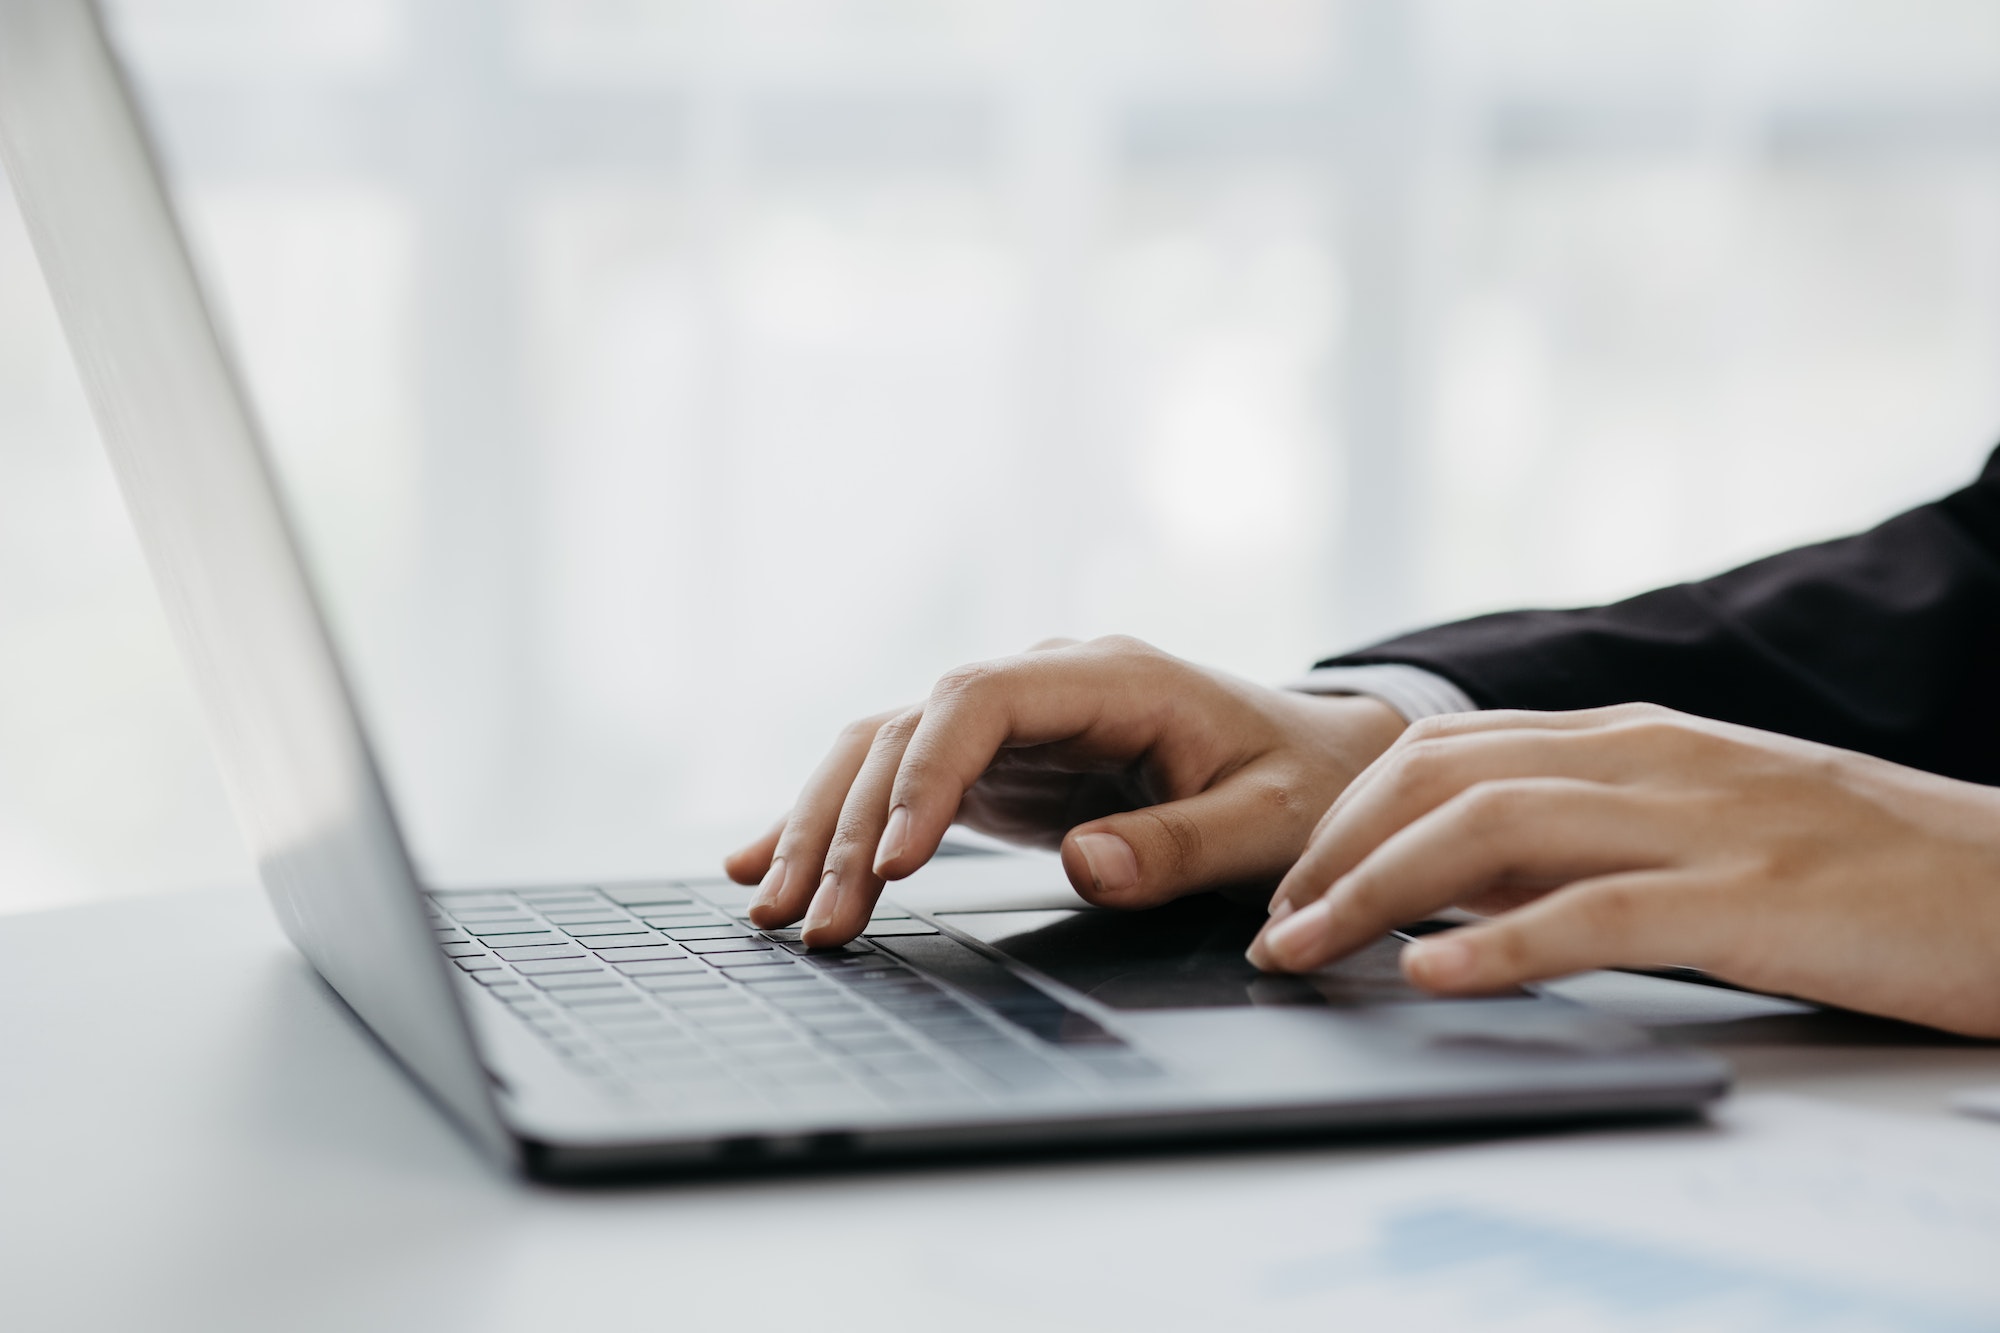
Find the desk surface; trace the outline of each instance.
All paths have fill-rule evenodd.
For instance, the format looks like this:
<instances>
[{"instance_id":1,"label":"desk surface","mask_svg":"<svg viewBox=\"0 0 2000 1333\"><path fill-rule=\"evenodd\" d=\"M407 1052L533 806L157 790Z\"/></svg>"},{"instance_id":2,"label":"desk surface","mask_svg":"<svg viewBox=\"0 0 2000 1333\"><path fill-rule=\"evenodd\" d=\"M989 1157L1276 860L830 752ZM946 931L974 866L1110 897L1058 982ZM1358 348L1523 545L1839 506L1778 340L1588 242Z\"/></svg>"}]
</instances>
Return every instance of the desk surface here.
<instances>
[{"instance_id":1,"label":"desk surface","mask_svg":"<svg viewBox=\"0 0 2000 1333\"><path fill-rule=\"evenodd\" d=\"M388 1062L279 935L258 896L238 890L132 901L0 920L0 1322L13 1329L426 1329L706 1328L813 1328L1008 1327L1005 1316L985 1322L935 1281L935 1259L961 1237L1039 1225L1081 1200L1099 1217L1183 1207L1199 1227L1205 1192L1264 1182L1307 1167L1343 1169L1437 1151L1437 1144L1337 1146L989 1166L571 1193L498 1176ZM1731 1059L1744 1091L1784 1091L1837 1102L1943 1115L1952 1091L2000 1081L2000 1050L1855 1018L1820 1014L1668 1028ZM1107 1282L1128 1281L1144 1255L1119 1255L1115 1236L1102 1236Z\"/></svg>"}]
</instances>

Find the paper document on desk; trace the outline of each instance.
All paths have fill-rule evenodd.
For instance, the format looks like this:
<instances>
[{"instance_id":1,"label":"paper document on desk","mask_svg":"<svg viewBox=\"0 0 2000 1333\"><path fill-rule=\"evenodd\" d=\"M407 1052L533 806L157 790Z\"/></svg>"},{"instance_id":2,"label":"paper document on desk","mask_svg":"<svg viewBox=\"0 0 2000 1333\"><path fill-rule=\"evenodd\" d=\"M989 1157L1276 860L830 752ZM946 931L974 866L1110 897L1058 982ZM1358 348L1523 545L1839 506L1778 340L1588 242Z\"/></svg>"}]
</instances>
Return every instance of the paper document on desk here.
<instances>
[{"instance_id":1,"label":"paper document on desk","mask_svg":"<svg viewBox=\"0 0 2000 1333\"><path fill-rule=\"evenodd\" d=\"M1457 1149L1365 1167L1318 1166L1250 1189L1215 1180L1203 1193L1132 1216L1092 1218L1071 1212L998 1250L960 1246L935 1258L962 1299L972 1283L988 1317L1007 1309L1038 1327L1468 1330L1689 1330L1958 1333L2000 1329L2000 1132L1969 1124L1838 1110L1799 1100L1760 1097L1730 1104L1712 1126L1567 1136ZM1128 1281L1108 1281L1111 1262L1131 1265ZM984 1254L1007 1270L982 1273ZM1079 1245L1081 1230L1098 1232L1096 1244Z\"/></svg>"}]
</instances>

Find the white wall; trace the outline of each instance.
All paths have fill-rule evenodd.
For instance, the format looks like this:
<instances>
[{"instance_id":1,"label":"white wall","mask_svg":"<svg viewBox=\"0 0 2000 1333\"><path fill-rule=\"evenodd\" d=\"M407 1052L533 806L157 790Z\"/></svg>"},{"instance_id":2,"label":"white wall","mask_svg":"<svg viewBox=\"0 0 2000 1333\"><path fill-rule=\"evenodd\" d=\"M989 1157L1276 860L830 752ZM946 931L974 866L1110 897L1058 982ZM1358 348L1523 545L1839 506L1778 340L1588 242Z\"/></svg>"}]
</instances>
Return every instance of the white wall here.
<instances>
[{"instance_id":1,"label":"white wall","mask_svg":"<svg viewBox=\"0 0 2000 1333\"><path fill-rule=\"evenodd\" d=\"M2000 431L2000 8L1967 0L1432 0L706 0L498 5L466 0L125 0L113 6L166 140L173 180L236 337L428 862L452 878L686 867L777 810L840 721L915 694L942 668L1049 635L1126 630L1260 678L1404 625L1506 605L1599 600L1861 525L1964 481ZM243 875L190 709L12 212L0 250L0 907L163 888Z\"/></svg>"}]
</instances>

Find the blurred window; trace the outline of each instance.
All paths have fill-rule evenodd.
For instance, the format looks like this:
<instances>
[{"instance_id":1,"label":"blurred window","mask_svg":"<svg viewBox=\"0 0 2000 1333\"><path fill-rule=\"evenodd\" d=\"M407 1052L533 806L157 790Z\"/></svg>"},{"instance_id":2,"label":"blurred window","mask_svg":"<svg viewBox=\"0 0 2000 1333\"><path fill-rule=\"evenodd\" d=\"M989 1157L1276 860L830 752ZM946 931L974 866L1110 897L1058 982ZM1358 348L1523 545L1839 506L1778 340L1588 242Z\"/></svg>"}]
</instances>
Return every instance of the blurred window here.
<instances>
[{"instance_id":1,"label":"blurred window","mask_svg":"<svg viewBox=\"0 0 2000 1333\"><path fill-rule=\"evenodd\" d=\"M427 865L451 880L683 868L779 811L841 720L919 694L942 668L1053 635L1128 631L1262 679L1401 627L1508 605L1603 600L1867 523L1964 482L2000 427L2000 8L1977 0L996 0L114 0L114 20L162 133L172 181L240 352ZM0 613L0 905L178 885L236 869L190 719L16 224L0 237L0 411Z\"/></svg>"}]
</instances>

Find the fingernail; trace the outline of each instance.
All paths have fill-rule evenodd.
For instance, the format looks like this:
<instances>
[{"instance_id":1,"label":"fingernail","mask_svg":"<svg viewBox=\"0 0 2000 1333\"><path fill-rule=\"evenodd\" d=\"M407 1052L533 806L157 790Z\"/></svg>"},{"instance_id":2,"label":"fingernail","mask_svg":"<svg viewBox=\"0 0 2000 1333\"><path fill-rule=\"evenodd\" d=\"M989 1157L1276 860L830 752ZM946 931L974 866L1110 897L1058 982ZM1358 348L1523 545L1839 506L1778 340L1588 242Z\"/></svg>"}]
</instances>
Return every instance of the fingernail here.
<instances>
[{"instance_id":1,"label":"fingernail","mask_svg":"<svg viewBox=\"0 0 2000 1333\"><path fill-rule=\"evenodd\" d=\"M1281 921L1296 910L1295 905L1287 898L1275 898L1270 904L1268 911L1271 922Z\"/></svg>"},{"instance_id":2,"label":"fingernail","mask_svg":"<svg viewBox=\"0 0 2000 1333\"><path fill-rule=\"evenodd\" d=\"M827 927L834 915L839 885L837 873L829 870L823 877L815 893L806 917L801 928L803 932L813 931Z\"/></svg>"},{"instance_id":3,"label":"fingernail","mask_svg":"<svg viewBox=\"0 0 2000 1333\"><path fill-rule=\"evenodd\" d=\"M1427 986L1440 987L1458 984L1471 979L1474 967L1473 951L1462 942L1447 937L1414 942L1406 947L1403 958L1405 968L1414 981Z\"/></svg>"},{"instance_id":4,"label":"fingernail","mask_svg":"<svg viewBox=\"0 0 2000 1333\"><path fill-rule=\"evenodd\" d=\"M1102 893L1116 894L1137 885L1139 870L1134 852L1126 841L1111 833L1092 833L1078 836L1075 841L1097 890Z\"/></svg>"},{"instance_id":5,"label":"fingernail","mask_svg":"<svg viewBox=\"0 0 2000 1333\"><path fill-rule=\"evenodd\" d=\"M876 874L880 875L886 865L904 854L908 840L909 815L906 807L898 805L890 812L879 844L875 865Z\"/></svg>"},{"instance_id":6,"label":"fingernail","mask_svg":"<svg viewBox=\"0 0 2000 1333\"><path fill-rule=\"evenodd\" d=\"M1259 955L1251 959L1266 970L1290 968L1301 957L1314 931L1314 921L1326 918L1328 914L1323 899L1308 909L1289 913L1281 920L1268 923L1253 944Z\"/></svg>"},{"instance_id":7,"label":"fingernail","mask_svg":"<svg viewBox=\"0 0 2000 1333\"><path fill-rule=\"evenodd\" d=\"M776 858L772 862L760 884L756 894L751 901L750 908L753 912L773 905L781 893L784 881L785 869L785 862L783 858Z\"/></svg>"}]
</instances>

